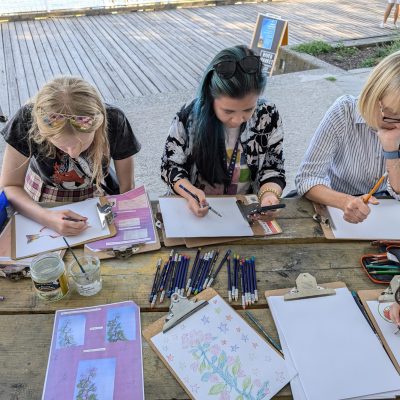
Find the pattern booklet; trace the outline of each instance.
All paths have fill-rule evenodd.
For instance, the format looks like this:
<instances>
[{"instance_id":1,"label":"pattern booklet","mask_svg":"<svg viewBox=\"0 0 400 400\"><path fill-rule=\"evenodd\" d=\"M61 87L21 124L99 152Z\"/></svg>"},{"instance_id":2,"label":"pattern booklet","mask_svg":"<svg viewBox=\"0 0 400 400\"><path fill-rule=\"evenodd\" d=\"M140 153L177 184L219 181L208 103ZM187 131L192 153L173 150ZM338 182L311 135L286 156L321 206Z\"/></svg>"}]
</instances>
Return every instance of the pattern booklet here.
<instances>
[{"instance_id":1,"label":"pattern booklet","mask_svg":"<svg viewBox=\"0 0 400 400\"><path fill-rule=\"evenodd\" d=\"M53 332L42 400L70 399L77 400L89 399L94 400L137 400L144 399L142 350L141 342L140 309L133 301L127 301L107 305L56 311Z\"/></svg>"}]
</instances>

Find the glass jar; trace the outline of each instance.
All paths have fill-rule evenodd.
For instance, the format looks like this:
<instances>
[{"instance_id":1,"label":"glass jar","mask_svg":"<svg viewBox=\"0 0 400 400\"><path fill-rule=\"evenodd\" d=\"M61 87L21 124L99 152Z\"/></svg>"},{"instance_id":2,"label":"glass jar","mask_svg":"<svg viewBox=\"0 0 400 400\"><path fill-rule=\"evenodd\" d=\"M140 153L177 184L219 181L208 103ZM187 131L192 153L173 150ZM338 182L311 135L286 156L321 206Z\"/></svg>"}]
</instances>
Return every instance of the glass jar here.
<instances>
[{"instance_id":1,"label":"glass jar","mask_svg":"<svg viewBox=\"0 0 400 400\"><path fill-rule=\"evenodd\" d=\"M64 297L69 292L69 285L67 276L65 272L65 266L63 261L59 255L51 253L49 254L44 254L36 256L32 261L30 267L31 277L37 294L39 298L48 301L56 301Z\"/></svg>"}]
</instances>

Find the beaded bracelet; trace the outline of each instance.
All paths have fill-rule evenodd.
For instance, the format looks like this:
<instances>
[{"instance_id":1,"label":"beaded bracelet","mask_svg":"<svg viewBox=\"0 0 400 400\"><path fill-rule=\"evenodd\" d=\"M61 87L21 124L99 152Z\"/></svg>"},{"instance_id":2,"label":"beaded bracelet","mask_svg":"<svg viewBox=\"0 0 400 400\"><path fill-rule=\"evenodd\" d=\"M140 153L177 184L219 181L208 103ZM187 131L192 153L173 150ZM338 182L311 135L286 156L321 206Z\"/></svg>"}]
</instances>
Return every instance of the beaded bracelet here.
<instances>
[{"instance_id":1,"label":"beaded bracelet","mask_svg":"<svg viewBox=\"0 0 400 400\"><path fill-rule=\"evenodd\" d=\"M272 188L268 188L264 189L259 193L258 198L259 202L261 203L263 196L268 192L270 192L274 194L277 198L279 201L281 198L281 196L277 190Z\"/></svg>"}]
</instances>

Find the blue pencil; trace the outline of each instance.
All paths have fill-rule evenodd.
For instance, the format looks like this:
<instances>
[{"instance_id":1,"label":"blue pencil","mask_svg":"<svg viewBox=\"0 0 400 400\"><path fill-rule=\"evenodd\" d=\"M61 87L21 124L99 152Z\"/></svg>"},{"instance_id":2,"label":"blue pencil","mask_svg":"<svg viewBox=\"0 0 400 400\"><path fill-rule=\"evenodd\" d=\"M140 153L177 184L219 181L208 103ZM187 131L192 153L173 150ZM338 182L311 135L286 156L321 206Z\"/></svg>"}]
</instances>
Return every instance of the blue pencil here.
<instances>
[{"instance_id":1,"label":"blue pencil","mask_svg":"<svg viewBox=\"0 0 400 400\"><path fill-rule=\"evenodd\" d=\"M240 257L237 253L236 258L236 268L234 272L235 274L234 278L235 284L235 300L237 301L239 297L239 284L238 280L239 270L239 261Z\"/></svg>"},{"instance_id":2,"label":"blue pencil","mask_svg":"<svg viewBox=\"0 0 400 400\"><path fill-rule=\"evenodd\" d=\"M170 298L172 294L174 289L174 285L175 277L177 272L178 254L175 254L175 257L171 264L170 281L169 287L168 289L167 296Z\"/></svg>"},{"instance_id":3,"label":"blue pencil","mask_svg":"<svg viewBox=\"0 0 400 400\"><path fill-rule=\"evenodd\" d=\"M255 258L253 255L251 258L251 262L253 269L254 288L255 303L256 302L258 302L258 295L257 284L256 271Z\"/></svg>"},{"instance_id":4,"label":"blue pencil","mask_svg":"<svg viewBox=\"0 0 400 400\"><path fill-rule=\"evenodd\" d=\"M227 266L228 284L228 298L229 302L232 302L232 294L231 277L231 272L230 255L227 259Z\"/></svg>"},{"instance_id":5,"label":"blue pencil","mask_svg":"<svg viewBox=\"0 0 400 400\"><path fill-rule=\"evenodd\" d=\"M162 261L161 257L157 262L155 275L154 277L153 284L150 295L149 296L149 303L153 303L152 302L155 291L157 282L160 269Z\"/></svg>"},{"instance_id":6,"label":"blue pencil","mask_svg":"<svg viewBox=\"0 0 400 400\"><path fill-rule=\"evenodd\" d=\"M189 279L188 280L186 286L186 290L187 292L189 288L193 278L194 273L196 269L196 266L198 262L201 250L200 248L199 248L196 253L195 259L193 264Z\"/></svg>"},{"instance_id":7,"label":"blue pencil","mask_svg":"<svg viewBox=\"0 0 400 400\"><path fill-rule=\"evenodd\" d=\"M244 275L243 264L240 265L240 266L242 289L242 306L244 310L246 308L245 299L245 289L246 291L245 284L245 279Z\"/></svg>"},{"instance_id":8,"label":"blue pencil","mask_svg":"<svg viewBox=\"0 0 400 400\"><path fill-rule=\"evenodd\" d=\"M207 287L210 287L213 282L216 278L223 265L226 261L229 256L230 256L232 250L228 249L223 258L218 266L216 270L210 279L207 285Z\"/></svg>"},{"instance_id":9,"label":"blue pencil","mask_svg":"<svg viewBox=\"0 0 400 400\"><path fill-rule=\"evenodd\" d=\"M196 287L195 295L202 291L204 280L205 280L211 264L213 257L214 253L213 251L209 253L209 256L206 263L204 265L200 278Z\"/></svg>"},{"instance_id":10,"label":"blue pencil","mask_svg":"<svg viewBox=\"0 0 400 400\"><path fill-rule=\"evenodd\" d=\"M195 289L204 264L206 260L208 253L207 253L201 257L197 264L196 269L193 275L193 279L188 290L188 291L187 295L190 296L192 292L194 292Z\"/></svg>"}]
</instances>

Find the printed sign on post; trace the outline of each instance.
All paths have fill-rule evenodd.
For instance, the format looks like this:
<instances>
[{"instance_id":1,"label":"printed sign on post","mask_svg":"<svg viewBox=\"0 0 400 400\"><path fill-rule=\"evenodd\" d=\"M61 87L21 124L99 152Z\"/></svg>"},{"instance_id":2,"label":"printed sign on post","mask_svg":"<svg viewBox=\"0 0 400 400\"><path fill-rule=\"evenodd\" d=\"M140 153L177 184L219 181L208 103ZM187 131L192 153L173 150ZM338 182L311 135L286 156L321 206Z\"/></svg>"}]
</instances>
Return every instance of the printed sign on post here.
<instances>
[{"instance_id":1,"label":"printed sign on post","mask_svg":"<svg viewBox=\"0 0 400 400\"><path fill-rule=\"evenodd\" d=\"M279 17L268 14L259 14L257 20L251 44L250 46L256 54L260 55L263 65L264 72L268 75L272 74L276 60L276 55L281 45L288 45L288 22L279 18Z\"/></svg>"}]
</instances>

